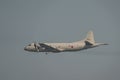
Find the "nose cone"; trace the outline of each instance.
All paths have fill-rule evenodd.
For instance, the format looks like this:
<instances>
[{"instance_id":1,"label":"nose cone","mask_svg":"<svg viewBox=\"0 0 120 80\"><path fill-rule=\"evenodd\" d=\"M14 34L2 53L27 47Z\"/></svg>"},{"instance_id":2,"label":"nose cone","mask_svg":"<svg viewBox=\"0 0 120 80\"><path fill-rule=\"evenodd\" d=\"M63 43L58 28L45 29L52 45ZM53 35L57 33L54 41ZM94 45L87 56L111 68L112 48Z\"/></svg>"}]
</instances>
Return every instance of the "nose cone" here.
<instances>
[{"instance_id":1,"label":"nose cone","mask_svg":"<svg viewBox=\"0 0 120 80\"><path fill-rule=\"evenodd\" d=\"M27 49L25 46L24 48L25 52Z\"/></svg>"}]
</instances>

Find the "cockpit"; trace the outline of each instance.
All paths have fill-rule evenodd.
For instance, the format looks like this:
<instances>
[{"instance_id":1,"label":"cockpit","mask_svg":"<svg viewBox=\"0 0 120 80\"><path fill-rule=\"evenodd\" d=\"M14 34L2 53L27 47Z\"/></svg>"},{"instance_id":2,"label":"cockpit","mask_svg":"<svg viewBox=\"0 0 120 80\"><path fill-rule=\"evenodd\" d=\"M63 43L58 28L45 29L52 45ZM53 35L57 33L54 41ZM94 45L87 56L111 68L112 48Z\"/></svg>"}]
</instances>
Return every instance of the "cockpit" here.
<instances>
[{"instance_id":1,"label":"cockpit","mask_svg":"<svg viewBox=\"0 0 120 80\"><path fill-rule=\"evenodd\" d=\"M38 52L39 52L40 48L40 45L37 43L32 43L30 44L25 47L24 48L25 51Z\"/></svg>"},{"instance_id":2,"label":"cockpit","mask_svg":"<svg viewBox=\"0 0 120 80\"><path fill-rule=\"evenodd\" d=\"M30 46L31 46L31 44L27 45Z\"/></svg>"},{"instance_id":3,"label":"cockpit","mask_svg":"<svg viewBox=\"0 0 120 80\"><path fill-rule=\"evenodd\" d=\"M34 45L36 44L32 43L24 47L24 50L29 51L35 51L36 50Z\"/></svg>"}]
</instances>

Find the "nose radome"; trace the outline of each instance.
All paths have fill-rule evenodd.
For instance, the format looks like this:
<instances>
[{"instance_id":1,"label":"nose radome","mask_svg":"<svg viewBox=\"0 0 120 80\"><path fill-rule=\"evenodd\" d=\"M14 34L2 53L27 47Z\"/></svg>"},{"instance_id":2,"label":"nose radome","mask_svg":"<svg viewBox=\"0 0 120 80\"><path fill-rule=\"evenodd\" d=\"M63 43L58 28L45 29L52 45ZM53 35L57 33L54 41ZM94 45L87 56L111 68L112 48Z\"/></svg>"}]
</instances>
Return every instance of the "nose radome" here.
<instances>
[{"instance_id":1,"label":"nose radome","mask_svg":"<svg viewBox=\"0 0 120 80\"><path fill-rule=\"evenodd\" d=\"M26 46L25 48L24 46L24 50L27 50Z\"/></svg>"}]
</instances>

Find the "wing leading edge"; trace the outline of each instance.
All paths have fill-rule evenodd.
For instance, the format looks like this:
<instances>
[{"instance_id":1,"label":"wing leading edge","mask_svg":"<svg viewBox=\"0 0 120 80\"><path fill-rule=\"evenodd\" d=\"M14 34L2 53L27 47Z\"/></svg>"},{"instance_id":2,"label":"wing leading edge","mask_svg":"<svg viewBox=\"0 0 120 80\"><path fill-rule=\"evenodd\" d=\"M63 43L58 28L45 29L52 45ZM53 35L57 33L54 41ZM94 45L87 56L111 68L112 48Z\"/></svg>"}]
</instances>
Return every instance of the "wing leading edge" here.
<instances>
[{"instance_id":1,"label":"wing leading edge","mask_svg":"<svg viewBox=\"0 0 120 80\"><path fill-rule=\"evenodd\" d=\"M48 45L44 43L39 43L40 47L44 48L44 51L47 52L61 52L61 51L55 48Z\"/></svg>"}]
</instances>

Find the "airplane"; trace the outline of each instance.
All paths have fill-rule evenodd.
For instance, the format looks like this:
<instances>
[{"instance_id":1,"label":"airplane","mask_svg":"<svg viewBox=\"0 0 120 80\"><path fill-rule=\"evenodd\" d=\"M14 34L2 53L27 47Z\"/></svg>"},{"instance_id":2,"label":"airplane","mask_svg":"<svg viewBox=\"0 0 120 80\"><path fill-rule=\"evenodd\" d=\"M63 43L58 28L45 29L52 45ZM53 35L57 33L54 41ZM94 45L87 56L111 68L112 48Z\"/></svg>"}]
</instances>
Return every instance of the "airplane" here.
<instances>
[{"instance_id":1,"label":"airplane","mask_svg":"<svg viewBox=\"0 0 120 80\"><path fill-rule=\"evenodd\" d=\"M96 43L94 39L94 35L92 31L89 31L86 38L80 41L73 42L69 43L32 43L24 47L25 52L26 51L33 52L46 52L46 54L49 52L55 53L64 52L79 51L91 48L97 47L101 45L109 45L106 43Z\"/></svg>"}]
</instances>

